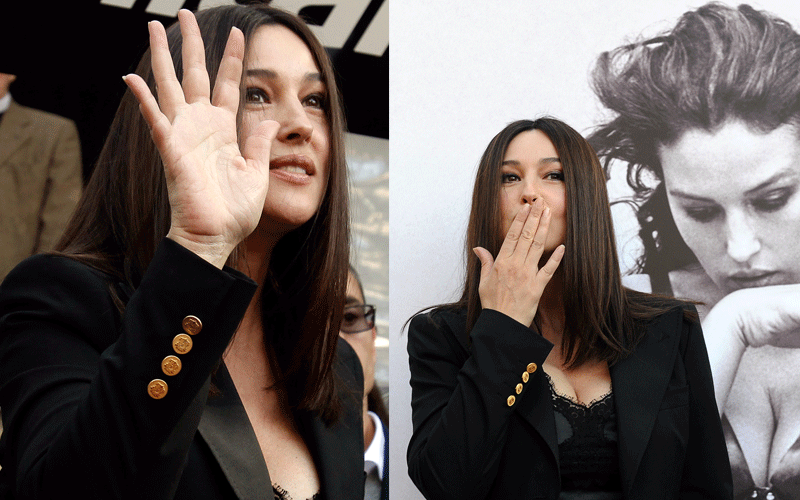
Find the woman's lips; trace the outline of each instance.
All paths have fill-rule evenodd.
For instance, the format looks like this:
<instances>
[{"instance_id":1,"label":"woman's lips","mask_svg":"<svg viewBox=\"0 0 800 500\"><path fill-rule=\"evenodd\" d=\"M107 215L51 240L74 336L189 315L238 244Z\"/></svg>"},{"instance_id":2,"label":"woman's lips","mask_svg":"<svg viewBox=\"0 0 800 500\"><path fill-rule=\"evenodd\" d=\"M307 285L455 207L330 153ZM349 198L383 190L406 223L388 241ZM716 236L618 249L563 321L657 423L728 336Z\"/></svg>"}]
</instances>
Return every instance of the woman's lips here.
<instances>
[{"instance_id":1,"label":"woman's lips","mask_svg":"<svg viewBox=\"0 0 800 500\"><path fill-rule=\"evenodd\" d=\"M727 279L735 288L750 288L768 286L773 285L784 284L780 274L778 271L750 271L748 272L741 272L730 275Z\"/></svg>"},{"instance_id":2,"label":"woman's lips","mask_svg":"<svg viewBox=\"0 0 800 500\"><path fill-rule=\"evenodd\" d=\"M311 178L316 172L315 165L311 159L302 155L286 155L273 158L270 162L270 174L287 182L300 185L304 185L311 182Z\"/></svg>"}]
</instances>

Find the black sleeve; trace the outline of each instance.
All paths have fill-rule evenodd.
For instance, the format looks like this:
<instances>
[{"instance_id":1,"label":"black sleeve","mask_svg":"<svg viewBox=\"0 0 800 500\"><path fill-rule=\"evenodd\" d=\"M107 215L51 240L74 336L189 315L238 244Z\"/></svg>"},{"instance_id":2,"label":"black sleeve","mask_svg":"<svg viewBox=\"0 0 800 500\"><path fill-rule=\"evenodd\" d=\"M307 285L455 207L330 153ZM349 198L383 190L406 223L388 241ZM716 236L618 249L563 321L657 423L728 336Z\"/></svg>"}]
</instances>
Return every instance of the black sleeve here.
<instances>
[{"instance_id":1,"label":"black sleeve","mask_svg":"<svg viewBox=\"0 0 800 500\"><path fill-rule=\"evenodd\" d=\"M107 276L71 259L49 255L30 257L11 273L0 288L0 398L5 430L0 443L0 482L17 499L61 498L67 491L70 497L89 499L137 498L164 499L173 497L208 394L209 376L219 360L255 292L255 282L231 269L219 270L171 240L162 241L140 285L132 295L121 318L110 296ZM183 331L182 320L192 314L202 321L202 331L192 336L193 346L187 354L176 354L172 340ZM162 372L162 360L169 355L177 355L183 365L179 373L169 377ZM149 396L148 386L155 378L167 382L167 394L159 400Z\"/></svg>"},{"instance_id":2,"label":"black sleeve","mask_svg":"<svg viewBox=\"0 0 800 500\"><path fill-rule=\"evenodd\" d=\"M409 475L427 499L485 499L497 473L500 454L507 436L509 419L518 405L515 399L529 397L543 397L534 391L525 391L532 385L529 381L519 395L515 390L523 372L534 370L530 377L542 376L541 366L552 348L551 343L529 328L497 311L484 309L470 334L471 348L468 352L457 338L466 332L453 330L452 323L442 318L449 313L435 313L413 317L408 331L408 350L411 376L413 431L407 454Z\"/></svg>"},{"instance_id":3,"label":"black sleeve","mask_svg":"<svg viewBox=\"0 0 800 500\"><path fill-rule=\"evenodd\" d=\"M702 330L699 321L683 320L684 327L679 348L683 360L689 388L690 417L689 436L682 478L680 499L718 499L731 500L733 496L732 478L727 449L716 403L711 370Z\"/></svg>"}]
</instances>

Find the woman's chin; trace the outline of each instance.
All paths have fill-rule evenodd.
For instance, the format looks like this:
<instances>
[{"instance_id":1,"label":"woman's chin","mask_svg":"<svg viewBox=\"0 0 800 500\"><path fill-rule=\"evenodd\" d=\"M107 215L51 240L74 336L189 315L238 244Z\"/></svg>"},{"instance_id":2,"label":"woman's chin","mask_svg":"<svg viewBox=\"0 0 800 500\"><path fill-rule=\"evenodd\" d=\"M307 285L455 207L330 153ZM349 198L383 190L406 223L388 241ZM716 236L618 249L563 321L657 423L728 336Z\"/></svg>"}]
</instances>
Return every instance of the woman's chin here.
<instances>
[{"instance_id":1,"label":"woman's chin","mask_svg":"<svg viewBox=\"0 0 800 500\"><path fill-rule=\"evenodd\" d=\"M282 207L278 210L272 210L265 206L261 219L258 226L261 230L271 233L280 233L285 234L300 227L314 217L316 211L306 207Z\"/></svg>"}]
</instances>

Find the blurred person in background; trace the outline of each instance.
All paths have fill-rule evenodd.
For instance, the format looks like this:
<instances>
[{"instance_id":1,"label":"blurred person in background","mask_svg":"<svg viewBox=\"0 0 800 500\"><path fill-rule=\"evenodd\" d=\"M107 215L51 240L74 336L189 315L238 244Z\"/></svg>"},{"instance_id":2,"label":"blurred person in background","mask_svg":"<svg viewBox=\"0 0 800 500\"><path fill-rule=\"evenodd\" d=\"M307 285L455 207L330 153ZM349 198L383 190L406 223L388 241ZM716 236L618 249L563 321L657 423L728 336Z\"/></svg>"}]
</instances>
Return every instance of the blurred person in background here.
<instances>
[{"instance_id":1,"label":"blurred person in background","mask_svg":"<svg viewBox=\"0 0 800 500\"><path fill-rule=\"evenodd\" d=\"M388 412L379 388L375 383L376 348L375 341L377 334L375 323L375 307L365 303L363 286L355 268L351 265L348 277L345 308L340 332L340 336L348 342L356 352L363 366L364 380L363 415L364 432L365 488L365 500L388 500L389 481L388 460Z\"/></svg>"},{"instance_id":2,"label":"blurred person in background","mask_svg":"<svg viewBox=\"0 0 800 500\"><path fill-rule=\"evenodd\" d=\"M0 73L0 242L0 281L23 259L41 251L52 250L63 232L80 196L82 184L81 149L76 126L73 121L60 116L21 105L14 101L9 90L17 75Z\"/></svg>"}]
</instances>

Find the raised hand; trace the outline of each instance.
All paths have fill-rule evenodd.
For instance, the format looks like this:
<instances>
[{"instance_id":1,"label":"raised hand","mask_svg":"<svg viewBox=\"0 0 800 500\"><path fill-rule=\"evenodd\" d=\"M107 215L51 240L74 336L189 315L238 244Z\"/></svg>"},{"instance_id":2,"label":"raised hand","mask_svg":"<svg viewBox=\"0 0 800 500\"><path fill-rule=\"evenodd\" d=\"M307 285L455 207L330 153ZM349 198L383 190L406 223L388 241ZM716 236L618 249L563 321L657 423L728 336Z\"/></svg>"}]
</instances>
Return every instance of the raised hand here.
<instances>
[{"instance_id":1,"label":"raised hand","mask_svg":"<svg viewBox=\"0 0 800 500\"><path fill-rule=\"evenodd\" d=\"M544 252L550 220L550 211L541 200L537 200L532 206L527 204L518 212L513 221L496 259L485 249L480 247L473 249L481 262L481 273L479 291L482 307L499 311L527 326L532 324L543 291L555 272L564 254L565 249L563 245L559 245L542 268L537 267Z\"/></svg>"},{"instance_id":2,"label":"raised hand","mask_svg":"<svg viewBox=\"0 0 800 500\"><path fill-rule=\"evenodd\" d=\"M260 123L253 134L245 139L240 150L236 124L245 47L243 33L237 28L232 29L220 64L213 92L210 91L209 78L205 65L204 46L195 17L189 10L181 10L178 15L182 38L183 82L177 80L164 28L158 21L149 22L151 59L158 97L157 102L143 79L137 75L127 75L124 80L139 102L141 112L149 126L164 165L171 209L171 226L168 236L218 267L222 267L234 247L254 230L261 216L268 188L270 149L279 127L278 122L266 120Z\"/></svg>"}]
</instances>

